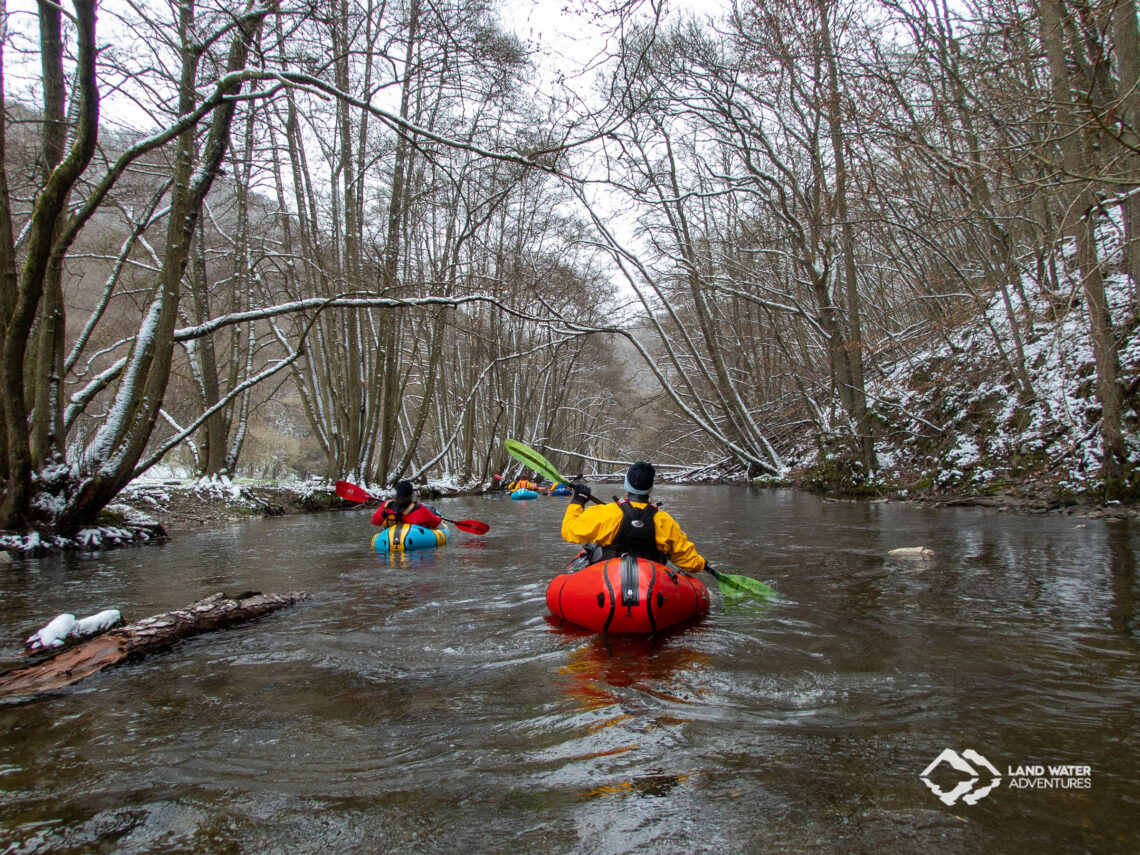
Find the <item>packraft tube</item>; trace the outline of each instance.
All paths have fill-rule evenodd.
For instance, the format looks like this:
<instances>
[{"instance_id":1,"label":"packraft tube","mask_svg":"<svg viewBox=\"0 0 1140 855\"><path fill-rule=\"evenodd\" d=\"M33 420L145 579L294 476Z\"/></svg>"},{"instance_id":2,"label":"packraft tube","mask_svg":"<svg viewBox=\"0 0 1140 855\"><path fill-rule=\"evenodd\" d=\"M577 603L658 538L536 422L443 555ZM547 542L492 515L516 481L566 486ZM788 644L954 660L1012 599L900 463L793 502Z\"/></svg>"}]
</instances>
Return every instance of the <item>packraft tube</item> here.
<instances>
[{"instance_id":1,"label":"packraft tube","mask_svg":"<svg viewBox=\"0 0 1140 855\"><path fill-rule=\"evenodd\" d=\"M627 555L591 564L577 571L558 575L548 585L546 599L550 614L596 632L625 633L653 633L685 621L698 619L708 612L710 599L707 587L698 579L648 559Z\"/></svg>"},{"instance_id":2,"label":"packraft tube","mask_svg":"<svg viewBox=\"0 0 1140 855\"><path fill-rule=\"evenodd\" d=\"M433 548L446 544L449 533L447 526L442 523L436 530L417 525L406 524L388 526L372 537L372 546L375 551L383 553Z\"/></svg>"},{"instance_id":3,"label":"packraft tube","mask_svg":"<svg viewBox=\"0 0 1140 855\"><path fill-rule=\"evenodd\" d=\"M538 494L536 491L527 489L519 489L511 492L511 499L516 500L526 500L538 498Z\"/></svg>"},{"instance_id":4,"label":"packraft tube","mask_svg":"<svg viewBox=\"0 0 1140 855\"><path fill-rule=\"evenodd\" d=\"M573 494L573 490L564 485L560 485L549 491L549 495L556 496L568 496Z\"/></svg>"}]
</instances>

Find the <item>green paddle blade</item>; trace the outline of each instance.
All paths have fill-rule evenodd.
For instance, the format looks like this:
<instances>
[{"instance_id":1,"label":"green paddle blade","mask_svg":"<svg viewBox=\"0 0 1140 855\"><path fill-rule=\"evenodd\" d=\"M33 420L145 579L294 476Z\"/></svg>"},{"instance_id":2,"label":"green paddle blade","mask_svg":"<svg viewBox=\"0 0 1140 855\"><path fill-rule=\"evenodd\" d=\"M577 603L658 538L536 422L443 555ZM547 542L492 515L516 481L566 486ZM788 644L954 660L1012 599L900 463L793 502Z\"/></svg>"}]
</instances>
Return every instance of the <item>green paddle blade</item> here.
<instances>
[{"instance_id":1,"label":"green paddle blade","mask_svg":"<svg viewBox=\"0 0 1140 855\"><path fill-rule=\"evenodd\" d=\"M777 592L767 584L743 575L728 574L717 571L710 568L706 568L717 580L721 593L725 595L752 596L761 599L770 599L777 596Z\"/></svg>"},{"instance_id":2,"label":"green paddle blade","mask_svg":"<svg viewBox=\"0 0 1140 855\"><path fill-rule=\"evenodd\" d=\"M545 478L555 482L568 483L567 479L560 475L553 465L544 457L533 449L520 442L508 438L504 443L507 452L520 462Z\"/></svg>"}]
</instances>

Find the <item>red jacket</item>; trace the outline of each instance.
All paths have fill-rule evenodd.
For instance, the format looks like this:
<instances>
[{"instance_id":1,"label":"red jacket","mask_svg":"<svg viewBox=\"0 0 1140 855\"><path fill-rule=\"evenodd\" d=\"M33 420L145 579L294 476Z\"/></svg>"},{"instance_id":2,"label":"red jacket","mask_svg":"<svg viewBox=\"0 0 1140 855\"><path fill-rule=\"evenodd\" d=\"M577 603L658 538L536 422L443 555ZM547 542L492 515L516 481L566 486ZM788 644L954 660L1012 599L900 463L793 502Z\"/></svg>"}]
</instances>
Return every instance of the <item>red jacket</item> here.
<instances>
[{"instance_id":1,"label":"red jacket","mask_svg":"<svg viewBox=\"0 0 1140 855\"><path fill-rule=\"evenodd\" d=\"M409 509L402 514L401 523L418 525L428 528L437 528L441 522L441 517L421 503L413 501ZM395 509L394 500L388 500L377 509L372 518L372 524L385 527L392 525L396 522L397 513Z\"/></svg>"}]
</instances>

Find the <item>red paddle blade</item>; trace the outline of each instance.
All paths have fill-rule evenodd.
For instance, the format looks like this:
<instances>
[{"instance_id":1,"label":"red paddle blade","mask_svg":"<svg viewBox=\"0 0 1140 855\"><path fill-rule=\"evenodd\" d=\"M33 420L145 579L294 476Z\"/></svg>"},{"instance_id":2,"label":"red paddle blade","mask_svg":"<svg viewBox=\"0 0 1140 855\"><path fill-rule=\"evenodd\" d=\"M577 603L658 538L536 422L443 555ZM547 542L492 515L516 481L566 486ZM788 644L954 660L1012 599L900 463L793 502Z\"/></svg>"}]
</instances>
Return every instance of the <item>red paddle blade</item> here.
<instances>
[{"instance_id":1,"label":"red paddle blade","mask_svg":"<svg viewBox=\"0 0 1140 855\"><path fill-rule=\"evenodd\" d=\"M476 520L449 520L458 528L464 531L475 534L483 534L489 531L490 526L486 523Z\"/></svg>"},{"instance_id":2,"label":"red paddle blade","mask_svg":"<svg viewBox=\"0 0 1140 855\"><path fill-rule=\"evenodd\" d=\"M335 485L335 490L338 496L347 500L357 502L364 502L371 501L374 497L361 487L346 481L337 481Z\"/></svg>"}]
</instances>

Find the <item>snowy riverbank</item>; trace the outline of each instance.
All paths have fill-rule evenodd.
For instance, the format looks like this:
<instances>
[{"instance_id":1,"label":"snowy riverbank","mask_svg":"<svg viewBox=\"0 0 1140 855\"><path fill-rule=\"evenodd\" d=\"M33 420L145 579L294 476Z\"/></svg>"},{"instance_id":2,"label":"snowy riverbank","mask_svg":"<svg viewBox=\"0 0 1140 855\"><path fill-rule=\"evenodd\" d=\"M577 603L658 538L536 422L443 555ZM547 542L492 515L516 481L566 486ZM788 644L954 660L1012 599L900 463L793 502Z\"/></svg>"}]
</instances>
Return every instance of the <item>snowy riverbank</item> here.
<instances>
[{"instance_id":1,"label":"snowy riverbank","mask_svg":"<svg viewBox=\"0 0 1140 855\"><path fill-rule=\"evenodd\" d=\"M128 485L100 516L98 523L68 536L58 533L35 531L25 534L0 534L0 562L20 556L37 555L66 550L95 550L154 542L177 536L178 532L259 517L342 510L361 506L337 496L334 483L320 479L275 481L221 478L195 479L162 467ZM466 491L448 480L430 482L422 492L433 496L456 495Z\"/></svg>"}]
</instances>

